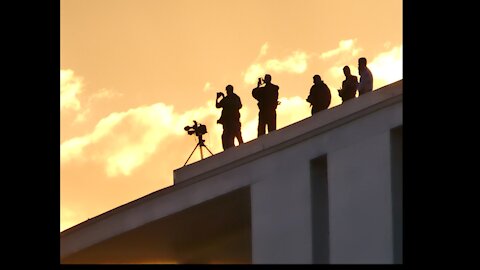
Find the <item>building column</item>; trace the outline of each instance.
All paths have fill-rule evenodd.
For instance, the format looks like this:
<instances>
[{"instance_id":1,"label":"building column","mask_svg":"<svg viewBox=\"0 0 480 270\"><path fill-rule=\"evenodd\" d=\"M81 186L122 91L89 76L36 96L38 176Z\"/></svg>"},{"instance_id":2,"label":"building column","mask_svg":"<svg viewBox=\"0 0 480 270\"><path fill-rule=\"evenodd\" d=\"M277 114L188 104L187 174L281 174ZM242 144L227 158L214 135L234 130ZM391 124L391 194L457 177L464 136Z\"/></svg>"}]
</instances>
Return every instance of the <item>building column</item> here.
<instances>
[{"instance_id":1,"label":"building column","mask_svg":"<svg viewBox=\"0 0 480 270\"><path fill-rule=\"evenodd\" d=\"M269 164L276 164L276 168L268 169L269 174L263 176L262 180L251 185L252 263L256 264L307 264L312 263L312 245L309 165L307 161L302 164L292 162L290 157L290 164L284 163L285 167L274 162Z\"/></svg>"},{"instance_id":2,"label":"building column","mask_svg":"<svg viewBox=\"0 0 480 270\"><path fill-rule=\"evenodd\" d=\"M330 264L393 264L392 191L391 187L390 140L390 132L388 131L365 139L359 139L357 143L330 153L328 161L329 183L330 250Z\"/></svg>"}]
</instances>

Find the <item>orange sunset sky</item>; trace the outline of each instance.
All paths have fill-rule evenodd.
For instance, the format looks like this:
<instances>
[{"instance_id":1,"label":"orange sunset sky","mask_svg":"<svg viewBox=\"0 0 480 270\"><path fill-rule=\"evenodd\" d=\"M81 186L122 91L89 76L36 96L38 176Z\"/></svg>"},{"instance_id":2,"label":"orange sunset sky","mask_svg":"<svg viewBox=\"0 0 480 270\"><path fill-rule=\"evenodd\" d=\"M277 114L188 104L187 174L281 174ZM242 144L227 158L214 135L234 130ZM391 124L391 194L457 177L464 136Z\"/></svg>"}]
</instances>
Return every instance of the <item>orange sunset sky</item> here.
<instances>
[{"instance_id":1,"label":"orange sunset sky","mask_svg":"<svg viewBox=\"0 0 480 270\"><path fill-rule=\"evenodd\" d=\"M183 128L194 120L207 125L206 144L215 155L222 151L221 140L222 126L215 123L222 111L215 108L216 91L225 91L225 85L231 84L242 101L241 117L243 138L247 142L256 138L258 108L251 94L258 77L271 74L273 83L278 85L281 104L277 109L277 127L281 128L310 116L309 104L305 100L313 83L312 76L318 73L330 88L332 95L331 107L342 104L337 92L344 78L342 68L347 64L358 77L357 61L359 57L366 57L374 78L374 89L402 79L402 0L133 0L60 0L61 118L60 231L126 203L173 184L173 170L182 167L197 143L195 136L189 136ZM197 161L201 158L197 150L188 163Z\"/></svg>"}]
</instances>

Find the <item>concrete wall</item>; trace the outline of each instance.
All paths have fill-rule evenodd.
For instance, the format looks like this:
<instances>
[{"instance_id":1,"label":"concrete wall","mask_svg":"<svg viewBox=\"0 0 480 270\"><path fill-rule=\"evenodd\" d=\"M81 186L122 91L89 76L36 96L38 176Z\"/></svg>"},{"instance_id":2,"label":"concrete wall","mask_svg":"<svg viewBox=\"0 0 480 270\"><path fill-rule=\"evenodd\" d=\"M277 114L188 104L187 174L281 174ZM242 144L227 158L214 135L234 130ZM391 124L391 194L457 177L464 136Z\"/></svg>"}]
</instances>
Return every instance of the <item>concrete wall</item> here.
<instances>
[{"instance_id":1,"label":"concrete wall","mask_svg":"<svg viewBox=\"0 0 480 270\"><path fill-rule=\"evenodd\" d=\"M251 164L251 171L264 171L260 181L252 184L251 189L252 205L253 263L313 263L312 230L312 210L310 188L310 161L322 155L327 156L329 232L329 258L323 260L332 263L393 263L392 201L390 155L390 130L402 124L401 110L403 106L399 103L300 143L292 147L276 152L263 159Z\"/></svg>"}]
</instances>

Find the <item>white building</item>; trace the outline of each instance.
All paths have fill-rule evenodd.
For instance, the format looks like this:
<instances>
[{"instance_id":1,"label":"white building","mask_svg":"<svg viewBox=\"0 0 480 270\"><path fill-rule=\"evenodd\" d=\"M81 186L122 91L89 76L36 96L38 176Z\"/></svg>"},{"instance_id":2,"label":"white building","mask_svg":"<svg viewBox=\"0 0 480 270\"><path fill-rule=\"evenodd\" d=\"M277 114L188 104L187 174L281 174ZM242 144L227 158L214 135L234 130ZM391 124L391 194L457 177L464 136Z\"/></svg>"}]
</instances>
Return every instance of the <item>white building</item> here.
<instances>
[{"instance_id":1,"label":"white building","mask_svg":"<svg viewBox=\"0 0 480 270\"><path fill-rule=\"evenodd\" d=\"M288 264L292 263L369 264L402 263L402 167L403 85L401 80L239 146L178 169L174 171L174 185L155 192L107 212L64 231L60 234L62 263L219 263Z\"/></svg>"}]
</instances>

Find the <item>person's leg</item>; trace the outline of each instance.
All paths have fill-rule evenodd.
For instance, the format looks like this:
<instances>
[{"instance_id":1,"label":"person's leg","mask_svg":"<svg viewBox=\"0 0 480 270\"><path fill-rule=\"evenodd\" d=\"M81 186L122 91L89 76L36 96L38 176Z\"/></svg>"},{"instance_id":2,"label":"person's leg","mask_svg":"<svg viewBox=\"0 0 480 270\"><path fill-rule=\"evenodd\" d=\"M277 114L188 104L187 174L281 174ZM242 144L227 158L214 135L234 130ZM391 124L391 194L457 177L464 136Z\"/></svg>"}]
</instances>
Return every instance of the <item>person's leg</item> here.
<instances>
[{"instance_id":1,"label":"person's leg","mask_svg":"<svg viewBox=\"0 0 480 270\"><path fill-rule=\"evenodd\" d=\"M234 134L232 130L227 128L224 128L224 132L222 135L222 141L224 146L224 150L226 150L226 149L234 146Z\"/></svg>"},{"instance_id":2,"label":"person's leg","mask_svg":"<svg viewBox=\"0 0 480 270\"><path fill-rule=\"evenodd\" d=\"M228 133L227 135L225 128L224 130L221 137L222 139L222 146L225 151L228 147Z\"/></svg>"},{"instance_id":3,"label":"person's leg","mask_svg":"<svg viewBox=\"0 0 480 270\"><path fill-rule=\"evenodd\" d=\"M268 132L270 133L272 131L276 130L276 111L273 111L269 113L268 118Z\"/></svg>"},{"instance_id":4,"label":"person's leg","mask_svg":"<svg viewBox=\"0 0 480 270\"><path fill-rule=\"evenodd\" d=\"M225 130L224 130L221 136L222 142L222 146L225 151L227 149L226 136Z\"/></svg>"},{"instance_id":5,"label":"person's leg","mask_svg":"<svg viewBox=\"0 0 480 270\"><path fill-rule=\"evenodd\" d=\"M243 142L243 140L241 132L241 123L238 123L237 127L236 128L235 136L237 139L239 144L242 144Z\"/></svg>"},{"instance_id":6,"label":"person's leg","mask_svg":"<svg viewBox=\"0 0 480 270\"><path fill-rule=\"evenodd\" d=\"M233 147L235 146L234 141L236 132L235 130L235 126L229 126L227 132L227 139L228 147Z\"/></svg>"},{"instance_id":7,"label":"person's leg","mask_svg":"<svg viewBox=\"0 0 480 270\"><path fill-rule=\"evenodd\" d=\"M265 113L261 111L259 113L258 133L258 137L265 134L265 126L266 124Z\"/></svg>"}]
</instances>

